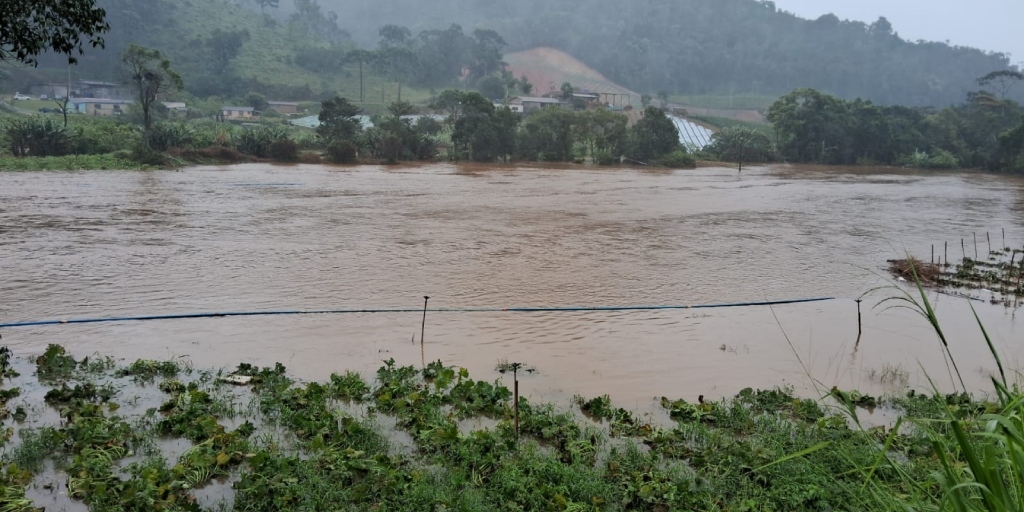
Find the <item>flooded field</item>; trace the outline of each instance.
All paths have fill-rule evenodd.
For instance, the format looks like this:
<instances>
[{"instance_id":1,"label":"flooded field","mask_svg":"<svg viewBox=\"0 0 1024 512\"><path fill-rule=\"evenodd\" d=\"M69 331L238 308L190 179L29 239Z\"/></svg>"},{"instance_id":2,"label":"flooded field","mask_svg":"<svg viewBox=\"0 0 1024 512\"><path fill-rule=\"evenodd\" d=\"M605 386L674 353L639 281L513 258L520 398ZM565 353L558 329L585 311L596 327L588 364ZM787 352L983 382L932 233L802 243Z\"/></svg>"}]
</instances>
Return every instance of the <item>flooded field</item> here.
<instances>
[{"instance_id":1,"label":"flooded field","mask_svg":"<svg viewBox=\"0 0 1024 512\"><path fill-rule=\"evenodd\" d=\"M549 401L608 394L620 405L646 409L655 397L727 396L745 388L790 384L811 395L813 386L800 361L821 385L877 391L894 386L922 387L921 367L950 386L937 339L924 320L912 312L872 307L895 290L876 292L864 302L864 335L857 345L857 296L892 282L884 261L911 253L928 260L931 245L950 241L950 258L959 258L959 238L1006 229L1007 246L1024 247L1024 179L984 175L782 167L665 171L438 166L379 168L282 167L255 165L152 172L68 172L0 173L0 322L56 318L289 309L421 307L426 294L432 307L602 306L698 304L834 296L834 301L802 305L707 310L517 313L430 313L426 319L425 358L468 367L477 379L497 379L497 361L522 361L538 370L522 378L523 393ZM61 343L79 357L97 352L127 359L187 356L197 368L283 362L297 377L319 379L348 368L370 374L390 357L402 364L420 364L419 314L353 314L196 319L2 329L3 341L18 357L41 353L48 343ZM932 294L967 385L983 390L990 360L966 299ZM972 302L1010 364L1021 363L1022 326L1015 309ZM886 369L907 376L882 383Z\"/></svg>"}]
</instances>

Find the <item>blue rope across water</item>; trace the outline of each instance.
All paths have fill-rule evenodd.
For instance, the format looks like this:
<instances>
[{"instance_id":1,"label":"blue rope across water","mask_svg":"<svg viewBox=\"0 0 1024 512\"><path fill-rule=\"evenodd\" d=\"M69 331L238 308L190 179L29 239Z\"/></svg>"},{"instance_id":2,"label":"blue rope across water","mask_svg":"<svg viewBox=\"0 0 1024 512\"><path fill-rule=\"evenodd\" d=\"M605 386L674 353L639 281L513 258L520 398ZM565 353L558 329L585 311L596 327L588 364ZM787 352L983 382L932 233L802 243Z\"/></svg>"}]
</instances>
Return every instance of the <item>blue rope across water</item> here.
<instances>
[{"instance_id":1,"label":"blue rope across water","mask_svg":"<svg viewBox=\"0 0 1024 512\"><path fill-rule=\"evenodd\" d=\"M424 313L424 308L382 308L378 309L296 310L173 314L98 318L46 320L0 323L0 328L116 322L233 317L262 316L306 315L377 313ZM818 302L834 300L834 297L801 299L697 305L625 306L555 307L472 308L427 308L426 312L441 313L485 313L508 312L533 313L540 312L587 312L673 310L767 306Z\"/></svg>"}]
</instances>

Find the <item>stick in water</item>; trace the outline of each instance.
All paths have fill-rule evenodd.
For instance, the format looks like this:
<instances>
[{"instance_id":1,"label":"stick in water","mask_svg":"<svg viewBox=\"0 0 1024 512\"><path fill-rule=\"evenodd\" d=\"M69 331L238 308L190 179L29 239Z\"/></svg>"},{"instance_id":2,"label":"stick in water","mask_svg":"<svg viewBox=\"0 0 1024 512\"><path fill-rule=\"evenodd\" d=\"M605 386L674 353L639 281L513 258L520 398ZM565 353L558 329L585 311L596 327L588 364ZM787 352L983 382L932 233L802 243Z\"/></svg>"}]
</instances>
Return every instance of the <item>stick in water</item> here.
<instances>
[{"instance_id":1,"label":"stick in water","mask_svg":"<svg viewBox=\"0 0 1024 512\"><path fill-rule=\"evenodd\" d=\"M425 326L425 322L427 310L427 303L430 297L428 296L424 296L424 305L423 318L421 328L421 355L422 365L425 369L425 351L424 344Z\"/></svg>"}]
</instances>

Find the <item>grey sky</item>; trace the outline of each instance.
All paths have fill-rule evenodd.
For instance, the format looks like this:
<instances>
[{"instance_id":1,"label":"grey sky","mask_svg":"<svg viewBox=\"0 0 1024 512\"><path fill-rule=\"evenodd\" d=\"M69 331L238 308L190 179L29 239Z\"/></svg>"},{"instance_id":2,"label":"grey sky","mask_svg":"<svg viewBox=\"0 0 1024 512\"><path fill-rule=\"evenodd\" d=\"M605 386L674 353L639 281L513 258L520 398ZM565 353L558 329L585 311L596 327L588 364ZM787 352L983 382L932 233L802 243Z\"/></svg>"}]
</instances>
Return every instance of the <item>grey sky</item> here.
<instances>
[{"instance_id":1,"label":"grey sky","mask_svg":"<svg viewBox=\"0 0 1024 512\"><path fill-rule=\"evenodd\" d=\"M836 14L839 18L871 22L884 15L902 38L914 41L921 39L940 41L948 40L951 44L975 47L985 50L1011 53L1011 62L1017 64L1024 62L1024 0L778 0L774 0L777 7L812 19L829 12Z\"/></svg>"}]
</instances>

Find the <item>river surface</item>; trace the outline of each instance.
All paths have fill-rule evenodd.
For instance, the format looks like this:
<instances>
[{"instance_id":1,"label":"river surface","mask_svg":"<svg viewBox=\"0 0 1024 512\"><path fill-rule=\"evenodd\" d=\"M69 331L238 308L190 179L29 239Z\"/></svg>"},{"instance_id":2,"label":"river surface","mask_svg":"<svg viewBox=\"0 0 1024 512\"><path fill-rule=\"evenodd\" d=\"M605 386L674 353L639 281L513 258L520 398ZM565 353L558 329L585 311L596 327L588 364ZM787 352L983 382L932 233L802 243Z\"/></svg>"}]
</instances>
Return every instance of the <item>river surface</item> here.
<instances>
[{"instance_id":1,"label":"river surface","mask_svg":"<svg viewBox=\"0 0 1024 512\"><path fill-rule=\"evenodd\" d=\"M876 374L888 366L908 370L910 387L925 388L922 366L944 390L952 387L937 338L922 318L909 310L873 306L896 289L875 292L863 304L864 335L857 344L857 297L869 290L894 283L884 270L885 260L911 253L929 259L931 245L949 241L949 258L958 260L961 239L978 232L982 251L987 230L998 247L1005 228L1007 245L1024 245L1024 180L975 174L925 174L898 170L786 167L676 171L471 167L442 164L399 168L248 165L148 172L0 172L0 323L38 319L284 309L422 307L425 294L433 307L597 306L693 304L832 296L835 301L785 306L703 310L537 313L430 313L426 320L425 358L467 367L476 378L510 380L493 369L499 360L523 362L537 371L522 377L523 393L551 401L609 393L621 406L645 408L656 395L692 399L730 395L743 388L789 384L809 395L833 385L882 392ZM300 378L323 379L332 372L353 368L369 375L387 358L419 366L421 315L408 313L221 318L0 329L4 341L19 357L40 353L48 343L63 343L78 357L98 352L128 359L187 356L196 367L283 363ZM991 359L965 299L931 293L967 386L984 390ZM1023 362L1024 328L1012 309L973 302L1010 366Z\"/></svg>"}]
</instances>

